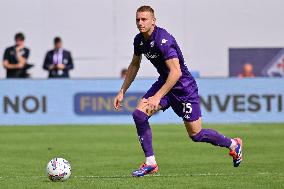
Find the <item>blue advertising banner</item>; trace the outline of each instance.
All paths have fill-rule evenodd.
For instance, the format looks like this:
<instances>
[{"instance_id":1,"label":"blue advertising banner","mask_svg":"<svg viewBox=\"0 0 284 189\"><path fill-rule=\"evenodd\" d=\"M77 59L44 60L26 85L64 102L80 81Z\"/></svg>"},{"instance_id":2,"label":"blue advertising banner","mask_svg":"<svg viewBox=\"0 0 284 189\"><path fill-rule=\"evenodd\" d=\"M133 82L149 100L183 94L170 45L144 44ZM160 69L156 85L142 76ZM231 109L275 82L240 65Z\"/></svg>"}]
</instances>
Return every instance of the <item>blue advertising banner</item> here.
<instances>
[{"instance_id":1,"label":"blue advertising banner","mask_svg":"<svg viewBox=\"0 0 284 189\"><path fill-rule=\"evenodd\" d=\"M114 111L112 107L113 99L122 84L122 80L0 80L0 125L38 125L61 124L133 124L133 120L131 114L135 108L137 102L150 87L155 80L136 80L126 94L121 111ZM199 90L203 121L209 123L239 123L243 122L260 123L274 122L277 123L284 123L284 79L268 78L242 79L197 79ZM170 107L169 109L151 117L150 123L182 123L182 119L175 115Z\"/></svg>"}]
</instances>

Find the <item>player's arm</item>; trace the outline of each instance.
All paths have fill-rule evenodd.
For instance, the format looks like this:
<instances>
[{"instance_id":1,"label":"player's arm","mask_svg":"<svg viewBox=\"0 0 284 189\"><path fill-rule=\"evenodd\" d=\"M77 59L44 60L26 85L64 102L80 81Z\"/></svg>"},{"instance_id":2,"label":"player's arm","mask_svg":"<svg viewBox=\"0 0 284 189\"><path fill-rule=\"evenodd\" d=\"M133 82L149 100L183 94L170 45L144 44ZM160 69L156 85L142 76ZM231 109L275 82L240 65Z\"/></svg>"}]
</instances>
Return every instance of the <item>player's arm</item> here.
<instances>
[{"instance_id":1,"label":"player's arm","mask_svg":"<svg viewBox=\"0 0 284 189\"><path fill-rule=\"evenodd\" d=\"M142 58L141 54L140 56L133 55L132 61L131 62L127 70L127 73L123 84L120 91L124 94L125 94L125 93L130 86L131 84L134 80L140 67L140 63Z\"/></svg>"},{"instance_id":2,"label":"player's arm","mask_svg":"<svg viewBox=\"0 0 284 189\"><path fill-rule=\"evenodd\" d=\"M161 99L163 97L168 93L177 82L181 76L182 74L180 67L179 60L178 58L173 58L165 61L166 64L169 70L169 74L165 83L160 89L154 96L149 98L148 101L149 105L151 109L157 110Z\"/></svg>"},{"instance_id":3,"label":"player's arm","mask_svg":"<svg viewBox=\"0 0 284 189\"><path fill-rule=\"evenodd\" d=\"M173 58L171 59L165 61L165 62L169 70L169 74L167 79L165 83L155 95L156 96L159 98L161 98L165 96L171 89L176 83L178 81L182 74L180 67L179 60L178 58Z\"/></svg>"},{"instance_id":4,"label":"player's arm","mask_svg":"<svg viewBox=\"0 0 284 189\"><path fill-rule=\"evenodd\" d=\"M114 104L113 104L115 109L117 110L120 108L122 100L123 100L124 95L131 84L134 80L140 67L141 59L142 59L142 55L137 56L137 55L134 54L131 62L128 68L126 76L122 86L120 90L114 100Z\"/></svg>"}]
</instances>

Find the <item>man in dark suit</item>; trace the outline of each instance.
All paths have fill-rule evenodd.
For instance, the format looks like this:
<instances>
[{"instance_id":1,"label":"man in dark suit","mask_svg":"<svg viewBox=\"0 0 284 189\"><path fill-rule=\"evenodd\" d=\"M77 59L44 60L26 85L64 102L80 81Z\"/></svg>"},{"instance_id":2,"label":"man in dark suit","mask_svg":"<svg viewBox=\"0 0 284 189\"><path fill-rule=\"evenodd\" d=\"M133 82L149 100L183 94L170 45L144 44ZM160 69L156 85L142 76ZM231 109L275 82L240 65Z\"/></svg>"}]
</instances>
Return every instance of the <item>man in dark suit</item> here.
<instances>
[{"instance_id":1,"label":"man in dark suit","mask_svg":"<svg viewBox=\"0 0 284 189\"><path fill-rule=\"evenodd\" d=\"M27 63L27 60L29 56L30 52L30 50L24 46L25 37L23 33L17 33L15 36L15 45L7 48L6 49L4 53L3 61L3 65L6 70L7 70L7 75L6 73L7 78L28 78L29 74L27 73L27 69L31 68L33 65Z\"/></svg>"},{"instance_id":2,"label":"man in dark suit","mask_svg":"<svg viewBox=\"0 0 284 189\"><path fill-rule=\"evenodd\" d=\"M69 78L69 70L73 69L74 65L73 64L73 60L70 52L62 48L62 42L61 38L57 37L54 40L54 49L47 52L44 62L43 67L45 70L49 71L49 78Z\"/></svg>"}]
</instances>

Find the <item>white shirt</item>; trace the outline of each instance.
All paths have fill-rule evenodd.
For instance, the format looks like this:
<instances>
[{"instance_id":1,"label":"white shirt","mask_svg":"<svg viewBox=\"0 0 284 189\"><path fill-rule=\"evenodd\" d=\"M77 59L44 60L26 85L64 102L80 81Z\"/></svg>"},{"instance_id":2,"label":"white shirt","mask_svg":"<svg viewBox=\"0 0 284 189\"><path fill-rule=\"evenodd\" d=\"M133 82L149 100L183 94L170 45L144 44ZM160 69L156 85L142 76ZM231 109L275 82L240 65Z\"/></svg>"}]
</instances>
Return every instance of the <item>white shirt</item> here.
<instances>
[{"instance_id":1,"label":"white shirt","mask_svg":"<svg viewBox=\"0 0 284 189\"><path fill-rule=\"evenodd\" d=\"M53 56L53 64L62 64L63 62L63 49L61 48L62 49L55 50Z\"/></svg>"}]
</instances>

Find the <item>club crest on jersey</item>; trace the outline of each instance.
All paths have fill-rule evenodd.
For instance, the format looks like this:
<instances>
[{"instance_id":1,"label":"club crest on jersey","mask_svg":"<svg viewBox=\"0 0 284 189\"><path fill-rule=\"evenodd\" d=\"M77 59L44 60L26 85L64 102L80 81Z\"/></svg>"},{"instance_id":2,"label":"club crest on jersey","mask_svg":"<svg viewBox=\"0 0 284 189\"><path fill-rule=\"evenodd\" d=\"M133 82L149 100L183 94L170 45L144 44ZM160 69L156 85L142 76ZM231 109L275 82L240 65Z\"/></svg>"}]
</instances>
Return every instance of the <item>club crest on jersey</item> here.
<instances>
[{"instance_id":1,"label":"club crest on jersey","mask_svg":"<svg viewBox=\"0 0 284 189\"><path fill-rule=\"evenodd\" d=\"M164 39L162 39L161 44L161 45L165 44L168 40Z\"/></svg>"},{"instance_id":2,"label":"club crest on jersey","mask_svg":"<svg viewBox=\"0 0 284 189\"><path fill-rule=\"evenodd\" d=\"M153 40L150 44L150 47L154 47L154 42Z\"/></svg>"}]
</instances>

